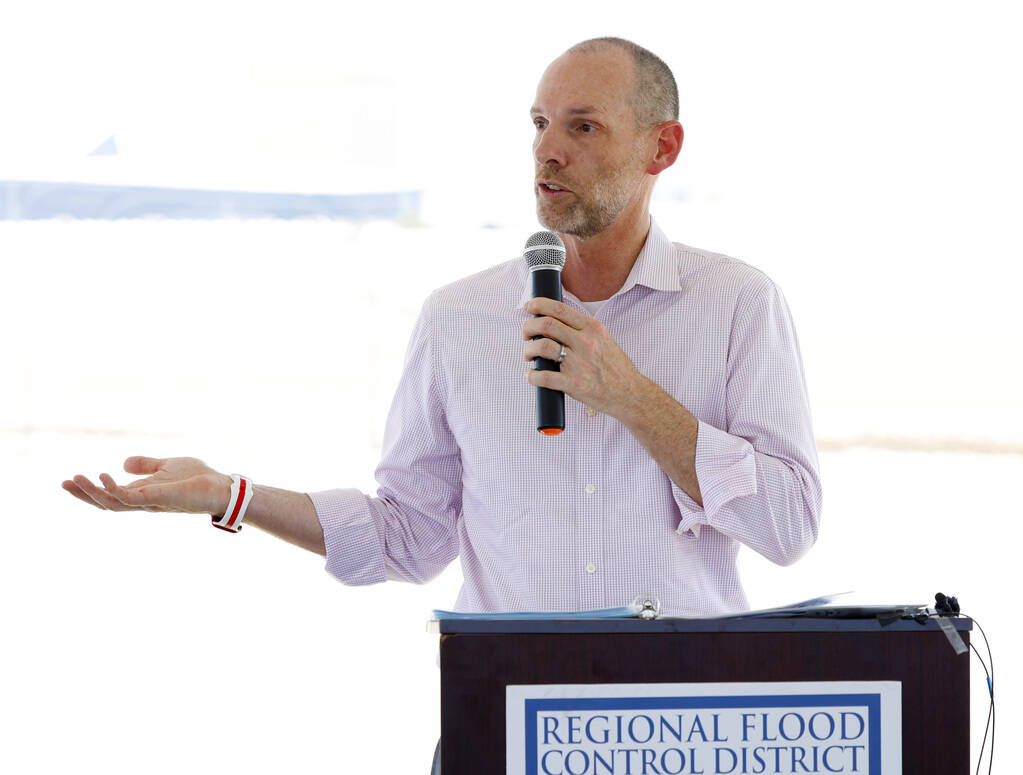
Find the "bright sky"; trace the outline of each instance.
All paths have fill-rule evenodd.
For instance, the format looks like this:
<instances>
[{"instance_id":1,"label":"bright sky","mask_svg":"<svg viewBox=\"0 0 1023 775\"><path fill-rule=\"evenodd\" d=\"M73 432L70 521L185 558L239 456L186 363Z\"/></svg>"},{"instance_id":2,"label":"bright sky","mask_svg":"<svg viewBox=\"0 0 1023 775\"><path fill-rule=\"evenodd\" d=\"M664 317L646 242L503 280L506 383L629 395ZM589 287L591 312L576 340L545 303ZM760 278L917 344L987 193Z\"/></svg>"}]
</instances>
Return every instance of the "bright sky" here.
<instances>
[{"instance_id":1,"label":"bright sky","mask_svg":"<svg viewBox=\"0 0 1023 775\"><path fill-rule=\"evenodd\" d=\"M491 211L507 209L528 181L530 126L527 113L537 78L550 58L582 38L611 33L634 39L662 56L677 73L687 140L679 168L662 187L704 198L823 192L844 205L862 199L897 201L908 195L938 206L952 198L995 203L1019 195L1001 170L1020 164L1020 119L1010 98L1021 65L1010 4L972 4L967 15L954 3L699 2L630 6L617 2L558 3L523 2L483 13L478 3L182 2L169 6L130 2L42 2L6 9L0 29L0 106L0 177L68 169L77 174L244 186L329 189L413 186L471 194ZM112 133L117 136L125 172L99 170L108 160L82 158Z\"/></svg>"}]
</instances>

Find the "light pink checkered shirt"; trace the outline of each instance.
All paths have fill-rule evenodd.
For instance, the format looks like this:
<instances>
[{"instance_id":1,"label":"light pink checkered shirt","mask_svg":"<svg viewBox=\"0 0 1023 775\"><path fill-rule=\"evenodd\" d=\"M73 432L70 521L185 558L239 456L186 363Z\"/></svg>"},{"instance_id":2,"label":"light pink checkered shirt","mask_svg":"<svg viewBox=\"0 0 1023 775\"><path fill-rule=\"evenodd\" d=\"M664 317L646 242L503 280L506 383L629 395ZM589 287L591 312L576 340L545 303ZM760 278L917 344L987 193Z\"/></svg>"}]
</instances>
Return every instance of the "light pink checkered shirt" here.
<instances>
[{"instance_id":1,"label":"light pink checkered shirt","mask_svg":"<svg viewBox=\"0 0 1023 775\"><path fill-rule=\"evenodd\" d=\"M406 365L387 423L376 498L351 489L309 493L325 532L328 571L345 584L370 584L394 579L425 583L459 556L465 580L454 609L467 612L582 610L625 605L641 592L659 595L664 615L714 615L748 608L735 565L739 546L744 543L778 564L797 560L816 540L822 498L810 412L796 333L781 291L760 271L736 259L670 242L654 222L627 281L596 315L634 364L699 419L696 468L704 504L702 508L672 482L623 424L566 396L566 430L559 436L543 436L535 428L535 389L525 381L521 333L530 281L521 257L437 290L425 302L409 346ZM566 291L565 302L582 311L579 300Z\"/></svg>"}]
</instances>

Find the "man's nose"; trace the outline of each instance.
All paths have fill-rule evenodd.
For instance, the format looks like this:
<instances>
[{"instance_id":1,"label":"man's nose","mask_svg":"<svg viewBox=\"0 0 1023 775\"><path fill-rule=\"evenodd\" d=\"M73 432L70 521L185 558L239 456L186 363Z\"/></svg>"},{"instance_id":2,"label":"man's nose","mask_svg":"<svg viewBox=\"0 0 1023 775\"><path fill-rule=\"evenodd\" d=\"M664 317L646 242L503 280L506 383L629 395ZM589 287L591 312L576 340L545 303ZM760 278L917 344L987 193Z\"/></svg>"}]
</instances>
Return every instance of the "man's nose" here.
<instances>
[{"instance_id":1,"label":"man's nose","mask_svg":"<svg viewBox=\"0 0 1023 775\"><path fill-rule=\"evenodd\" d=\"M534 142L534 158L537 163L544 166L561 167L565 166L568 160L563 138L559 137L557 132L548 126L544 129L540 130Z\"/></svg>"}]
</instances>

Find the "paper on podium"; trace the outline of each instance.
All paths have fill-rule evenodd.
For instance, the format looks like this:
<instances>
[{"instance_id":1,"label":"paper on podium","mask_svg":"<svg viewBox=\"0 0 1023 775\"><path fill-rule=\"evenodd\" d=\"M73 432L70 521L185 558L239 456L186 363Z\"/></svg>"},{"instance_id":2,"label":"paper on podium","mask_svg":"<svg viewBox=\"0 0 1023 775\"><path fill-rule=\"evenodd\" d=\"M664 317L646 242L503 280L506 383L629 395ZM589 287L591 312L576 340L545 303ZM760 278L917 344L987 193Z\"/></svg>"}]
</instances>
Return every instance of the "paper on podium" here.
<instances>
[{"instance_id":1,"label":"paper on podium","mask_svg":"<svg viewBox=\"0 0 1023 775\"><path fill-rule=\"evenodd\" d=\"M854 592L845 592L822 596L783 606L772 608L753 610L722 617L732 619L807 616L838 618L884 618L893 619L931 613L925 604L893 604L859 603L852 598Z\"/></svg>"},{"instance_id":2,"label":"paper on podium","mask_svg":"<svg viewBox=\"0 0 1023 775\"><path fill-rule=\"evenodd\" d=\"M854 592L844 592L821 596L782 606L707 617L681 617L699 619L743 619L797 617L860 618L879 618L883 624L900 618L931 614L926 604L883 604L855 602ZM445 620L540 620L640 618L652 619L658 617L660 605L656 596L640 595L628 606L582 611L542 612L504 612L470 613L435 610L427 626L428 632L439 633L439 622Z\"/></svg>"},{"instance_id":3,"label":"paper on podium","mask_svg":"<svg viewBox=\"0 0 1023 775\"><path fill-rule=\"evenodd\" d=\"M442 610L432 611L434 621L467 619L502 620L572 619L588 619L631 618L637 616L641 608L631 604L627 606L583 611L555 612L507 612L473 613L454 612Z\"/></svg>"},{"instance_id":4,"label":"paper on podium","mask_svg":"<svg viewBox=\"0 0 1023 775\"><path fill-rule=\"evenodd\" d=\"M445 620L465 620L469 619L496 620L529 620L548 619L553 620L576 619L601 619L634 618L655 619L660 611L660 602L655 595L644 594L636 596L632 602L626 606L580 611L540 612L490 612L474 613L456 612L434 609L427 627L429 633L439 632L439 622Z\"/></svg>"}]
</instances>

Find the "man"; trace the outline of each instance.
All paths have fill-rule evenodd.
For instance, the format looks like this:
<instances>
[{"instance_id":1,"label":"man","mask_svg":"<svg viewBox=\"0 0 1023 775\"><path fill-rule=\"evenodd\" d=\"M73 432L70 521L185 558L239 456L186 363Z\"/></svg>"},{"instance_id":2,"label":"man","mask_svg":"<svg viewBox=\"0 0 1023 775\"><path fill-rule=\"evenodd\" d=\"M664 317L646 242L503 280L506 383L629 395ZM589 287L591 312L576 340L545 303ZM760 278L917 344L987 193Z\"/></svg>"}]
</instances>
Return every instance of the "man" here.
<instances>
[{"instance_id":1,"label":"man","mask_svg":"<svg viewBox=\"0 0 1023 775\"><path fill-rule=\"evenodd\" d=\"M407 364L390 413L375 498L350 489L307 494L256 486L244 521L326 557L328 571L347 584L369 584L391 579L426 582L459 555L465 581L455 608L466 611L592 609L626 604L638 593L656 593L667 615L712 615L747 608L734 561L741 542L783 565L797 560L816 539L821 503L817 461L797 340L782 294L762 272L734 259L670 243L648 214L655 179L677 159L683 137L674 78L660 59L626 40L598 39L578 44L552 63L540 80L533 108L537 210L540 223L562 234L567 251L563 276L565 303L529 298L527 268L520 257L436 291L425 303L409 347ZM231 479L190 458L131 458L124 469L148 476L121 488L105 473L98 488L82 475L62 485L72 494L101 508L222 514L231 500ZM532 385L565 391L567 431L551 438L534 430ZM559 374L522 368L537 356L562 361Z\"/></svg>"}]
</instances>

